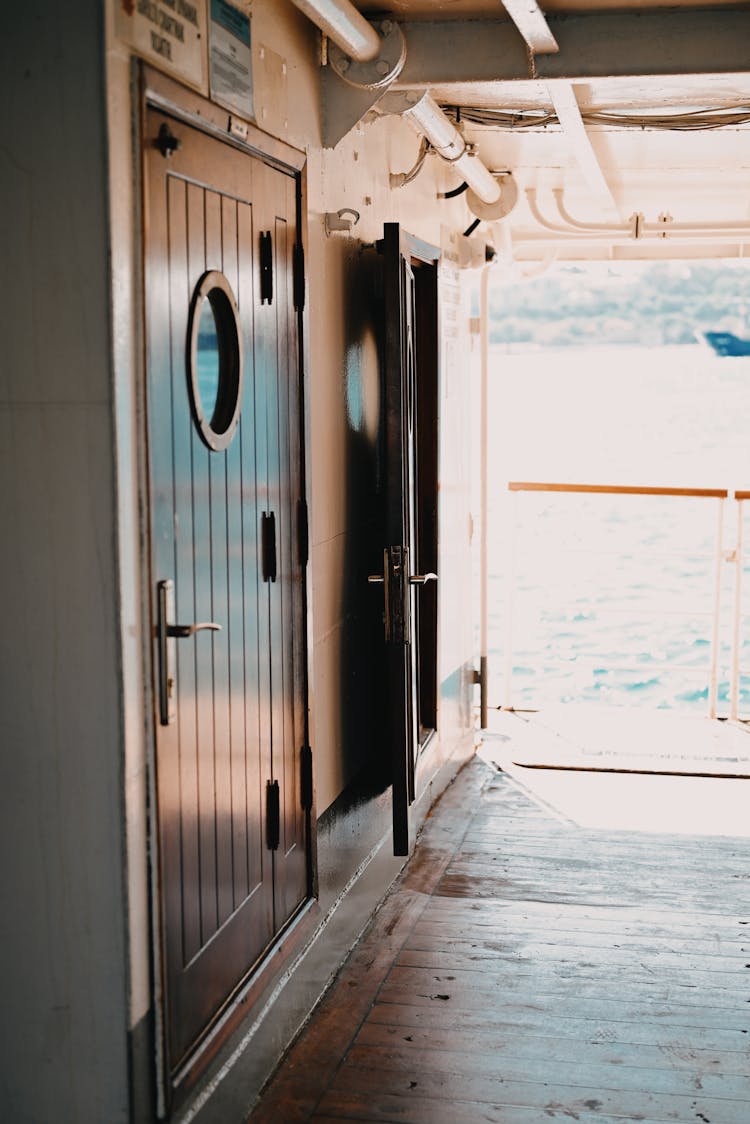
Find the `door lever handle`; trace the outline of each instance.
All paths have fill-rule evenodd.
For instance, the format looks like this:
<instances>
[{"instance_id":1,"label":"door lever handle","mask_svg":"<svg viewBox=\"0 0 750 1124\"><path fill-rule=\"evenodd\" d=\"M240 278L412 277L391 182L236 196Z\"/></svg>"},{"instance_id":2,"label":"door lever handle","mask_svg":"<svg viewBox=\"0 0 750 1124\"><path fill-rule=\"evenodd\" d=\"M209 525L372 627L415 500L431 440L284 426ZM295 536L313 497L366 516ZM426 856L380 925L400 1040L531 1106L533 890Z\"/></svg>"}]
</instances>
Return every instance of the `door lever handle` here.
<instances>
[{"instance_id":1,"label":"door lever handle","mask_svg":"<svg viewBox=\"0 0 750 1124\"><path fill-rule=\"evenodd\" d=\"M381 574L368 575L367 580L369 584L384 584L384 576Z\"/></svg>"},{"instance_id":2,"label":"door lever handle","mask_svg":"<svg viewBox=\"0 0 750 1124\"><path fill-rule=\"evenodd\" d=\"M170 637L183 638L187 638L200 631L208 630L213 631L221 631L222 625L212 622L199 622L190 624L167 624L166 629L166 635Z\"/></svg>"},{"instance_id":3,"label":"door lever handle","mask_svg":"<svg viewBox=\"0 0 750 1124\"><path fill-rule=\"evenodd\" d=\"M177 660L176 639L189 637L202 630L220 631L222 626L214 622L199 622L188 624L175 624L169 623L175 612L174 583L170 578L157 582L157 615L156 636L158 652L158 691L160 723L166 727L175 721L177 704L177 689L176 674Z\"/></svg>"},{"instance_id":4,"label":"door lever handle","mask_svg":"<svg viewBox=\"0 0 750 1124\"><path fill-rule=\"evenodd\" d=\"M408 580L410 584L417 585L424 585L431 581L437 582L438 578L438 575L432 572L427 573L422 575L416 574L410 576Z\"/></svg>"}]
</instances>

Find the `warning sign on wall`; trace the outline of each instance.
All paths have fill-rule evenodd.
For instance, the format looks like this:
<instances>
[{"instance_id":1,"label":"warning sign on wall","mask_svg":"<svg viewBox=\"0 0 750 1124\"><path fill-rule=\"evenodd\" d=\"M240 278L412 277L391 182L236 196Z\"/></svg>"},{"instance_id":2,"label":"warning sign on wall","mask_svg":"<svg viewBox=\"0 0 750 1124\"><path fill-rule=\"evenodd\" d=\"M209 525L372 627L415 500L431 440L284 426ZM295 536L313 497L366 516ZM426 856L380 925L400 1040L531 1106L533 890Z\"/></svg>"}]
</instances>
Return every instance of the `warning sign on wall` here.
<instances>
[{"instance_id":1,"label":"warning sign on wall","mask_svg":"<svg viewBox=\"0 0 750 1124\"><path fill-rule=\"evenodd\" d=\"M115 0L117 35L136 52L165 72L185 80L205 93L207 89L207 17L206 0Z\"/></svg>"},{"instance_id":2,"label":"warning sign on wall","mask_svg":"<svg viewBox=\"0 0 750 1124\"><path fill-rule=\"evenodd\" d=\"M210 0L210 82L211 96L244 117L254 117L252 77L251 27L249 14L227 0Z\"/></svg>"}]
</instances>

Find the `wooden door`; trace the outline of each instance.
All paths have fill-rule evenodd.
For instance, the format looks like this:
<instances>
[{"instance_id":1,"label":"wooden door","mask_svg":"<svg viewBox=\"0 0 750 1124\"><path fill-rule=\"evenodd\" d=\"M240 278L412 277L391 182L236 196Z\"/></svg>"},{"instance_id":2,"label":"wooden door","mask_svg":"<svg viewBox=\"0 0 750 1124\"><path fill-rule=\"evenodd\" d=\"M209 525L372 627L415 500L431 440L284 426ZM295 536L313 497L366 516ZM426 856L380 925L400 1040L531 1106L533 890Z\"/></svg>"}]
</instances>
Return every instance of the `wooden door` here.
<instances>
[{"instance_id":1,"label":"wooden door","mask_svg":"<svg viewBox=\"0 0 750 1124\"><path fill-rule=\"evenodd\" d=\"M431 693L420 688L420 674L435 667L434 652L420 653L420 641L426 634L420 626L420 592L426 584L438 581L434 571L421 572L419 515L417 501L419 493L419 420L418 397L419 360L417 352L419 304L415 270L428 262L433 269L440 252L403 233L398 224L385 224L382 248L384 257L385 331L386 540L383 556L383 582L388 704L388 734L392 756L394 855L407 855L413 843L408 809L415 799L415 770L420 749L430 732L424 725L422 699Z\"/></svg>"},{"instance_id":2,"label":"wooden door","mask_svg":"<svg viewBox=\"0 0 750 1124\"><path fill-rule=\"evenodd\" d=\"M292 282L293 251L297 241L297 187L295 178L159 112L148 110L145 133L145 301L147 348L147 401L156 714L156 779L167 1056L173 1075L233 997L276 934L307 895L305 818L301 803L299 752L304 743L302 567L294 513L300 500L298 346Z\"/></svg>"}]
</instances>

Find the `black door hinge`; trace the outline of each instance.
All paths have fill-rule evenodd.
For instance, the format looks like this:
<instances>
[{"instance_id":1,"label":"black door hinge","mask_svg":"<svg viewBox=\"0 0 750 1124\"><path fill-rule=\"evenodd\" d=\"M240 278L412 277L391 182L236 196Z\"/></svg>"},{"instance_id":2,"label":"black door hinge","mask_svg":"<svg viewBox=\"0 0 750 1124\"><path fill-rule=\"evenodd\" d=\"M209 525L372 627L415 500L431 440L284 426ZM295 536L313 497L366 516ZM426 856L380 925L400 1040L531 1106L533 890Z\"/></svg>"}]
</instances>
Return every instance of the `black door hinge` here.
<instances>
[{"instance_id":1,"label":"black door hinge","mask_svg":"<svg viewBox=\"0 0 750 1124\"><path fill-rule=\"evenodd\" d=\"M308 511L307 504L305 499L299 499L297 506L298 528L299 560L301 566L305 567L309 559L309 544Z\"/></svg>"},{"instance_id":2,"label":"black door hinge","mask_svg":"<svg viewBox=\"0 0 750 1124\"><path fill-rule=\"evenodd\" d=\"M280 842L280 794L278 781L268 780L266 790L266 841L268 850L277 850Z\"/></svg>"},{"instance_id":3,"label":"black door hinge","mask_svg":"<svg viewBox=\"0 0 750 1124\"><path fill-rule=\"evenodd\" d=\"M272 305L273 299L273 248L271 232L267 231L260 234L260 290L261 304L267 303Z\"/></svg>"},{"instance_id":4,"label":"black door hinge","mask_svg":"<svg viewBox=\"0 0 750 1124\"><path fill-rule=\"evenodd\" d=\"M300 774L301 804L303 811L308 811L312 810L313 794L312 759L312 751L310 746L306 745L301 748L300 755Z\"/></svg>"},{"instance_id":5,"label":"black door hinge","mask_svg":"<svg viewBox=\"0 0 750 1124\"><path fill-rule=\"evenodd\" d=\"M293 259L293 298L295 310L300 311L304 310L306 297L305 282L305 267L304 248L302 243L298 243L294 246Z\"/></svg>"}]
</instances>

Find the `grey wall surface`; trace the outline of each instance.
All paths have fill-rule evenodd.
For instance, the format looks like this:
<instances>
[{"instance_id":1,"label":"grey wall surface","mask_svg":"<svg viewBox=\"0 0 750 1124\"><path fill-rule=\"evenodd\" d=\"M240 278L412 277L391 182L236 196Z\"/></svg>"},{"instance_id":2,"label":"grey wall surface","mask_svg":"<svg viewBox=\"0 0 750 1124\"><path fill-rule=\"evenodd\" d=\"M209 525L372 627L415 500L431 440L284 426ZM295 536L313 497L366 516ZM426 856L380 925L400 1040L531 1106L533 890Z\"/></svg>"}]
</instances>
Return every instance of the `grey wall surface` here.
<instances>
[{"instance_id":1,"label":"grey wall surface","mask_svg":"<svg viewBox=\"0 0 750 1124\"><path fill-rule=\"evenodd\" d=\"M6 9L0 43L0 247L0 588L2 595L0 638L0 991L0 1118L18 1124L29 1121L116 1122L127 1119L127 1020L122 873L122 760L118 654L113 442L108 285L103 10L101 0L80 0L75 5L42 0Z\"/></svg>"}]
</instances>

